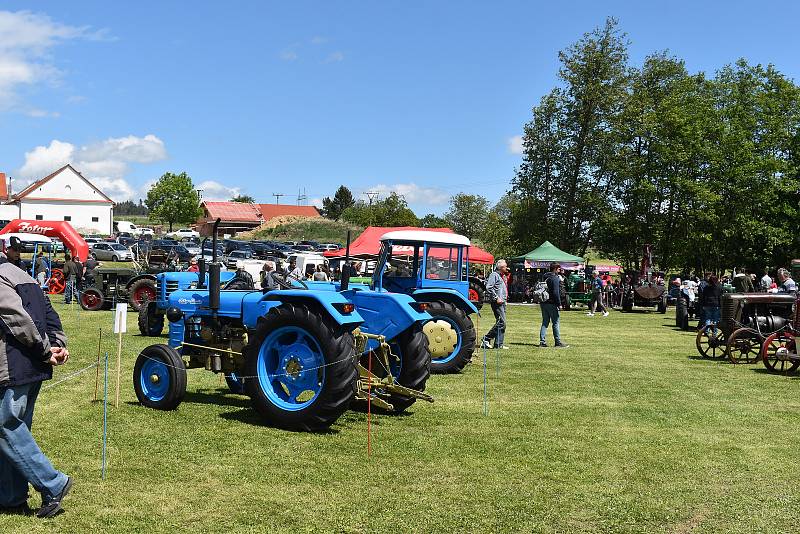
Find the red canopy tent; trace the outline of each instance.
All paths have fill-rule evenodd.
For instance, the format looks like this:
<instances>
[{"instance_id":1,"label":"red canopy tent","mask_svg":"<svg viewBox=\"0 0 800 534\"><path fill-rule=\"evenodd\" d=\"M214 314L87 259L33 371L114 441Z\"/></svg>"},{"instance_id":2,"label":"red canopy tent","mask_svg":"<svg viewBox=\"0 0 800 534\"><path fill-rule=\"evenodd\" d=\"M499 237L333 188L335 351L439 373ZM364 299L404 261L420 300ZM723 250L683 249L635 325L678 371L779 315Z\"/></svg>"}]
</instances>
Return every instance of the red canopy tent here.
<instances>
[{"instance_id":1,"label":"red canopy tent","mask_svg":"<svg viewBox=\"0 0 800 534\"><path fill-rule=\"evenodd\" d=\"M380 252L380 239L384 234L392 231L413 230L429 231L447 233L454 233L452 229L446 228L395 227L370 227L365 228L364 232L351 242L350 249L350 253L351 257L377 256ZM469 246L469 259L470 263L479 264L492 264L494 261L494 257L486 251L476 246ZM323 253L327 257L344 257L346 252L345 248L335 251L330 251ZM443 256L442 259L448 259Z\"/></svg>"}]
</instances>

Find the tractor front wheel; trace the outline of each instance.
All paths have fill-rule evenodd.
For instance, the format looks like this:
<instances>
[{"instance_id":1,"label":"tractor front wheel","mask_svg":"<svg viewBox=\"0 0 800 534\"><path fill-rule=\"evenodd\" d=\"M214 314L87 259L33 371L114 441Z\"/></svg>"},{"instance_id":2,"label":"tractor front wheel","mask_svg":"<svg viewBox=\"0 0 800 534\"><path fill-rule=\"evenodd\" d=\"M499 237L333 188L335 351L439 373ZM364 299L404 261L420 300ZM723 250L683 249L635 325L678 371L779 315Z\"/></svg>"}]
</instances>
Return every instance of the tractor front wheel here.
<instances>
[{"instance_id":1,"label":"tractor front wheel","mask_svg":"<svg viewBox=\"0 0 800 534\"><path fill-rule=\"evenodd\" d=\"M79 300L81 306L84 310L91 311L98 311L104 306L104 295L98 288L90 287L85 289L80 293Z\"/></svg>"},{"instance_id":2,"label":"tractor front wheel","mask_svg":"<svg viewBox=\"0 0 800 534\"><path fill-rule=\"evenodd\" d=\"M715 359L725 357L727 352L726 341L725 336L720 327L715 324L710 324L705 326L697 333L696 340L696 345L699 352L703 358Z\"/></svg>"},{"instance_id":3,"label":"tractor front wheel","mask_svg":"<svg viewBox=\"0 0 800 534\"><path fill-rule=\"evenodd\" d=\"M789 374L794 373L800 366L800 359L797 352L796 339L793 335L785 332L777 332L770 335L764 342L761 348L761 355L763 363L768 370Z\"/></svg>"},{"instance_id":4,"label":"tractor front wheel","mask_svg":"<svg viewBox=\"0 0 800 534\"><path fill-rule=\"evenodd\" d=\"M271 425L291 430L316 431L326 430L346 411L356 392L357 376L352 332L337 324L324 313L303 305L286 303L272 309L259 322L245 350L245 375L252 378L245 380L245 388L255 410Z\"/></svg>"},{"instance_id":5,"label":"tractor front wheel","mask_svg":"<svg viewBox=\"0 0 800 534\"><path fill-rule=\"evenodd\" d=\"M453 304L439 301L428 302L427 310L433 319L424 324L423 330L428 339L428 343L431 356L431 373L456 373L461 371L471 359L475 345L476 337L475 328L470 318L460 309Z\"/></svg>"},{"instance_id":6,"label":"tractor front wheel","mask_svg":"<svg viewBox=\"0 0 800 534\"><path fill-rule=\"evenodd\" d=\"M159 410L174 410L182 401L186 392L187 377L185 364L176 350L166 345L157 344L149 346L142 350L136 361L133 374L134 387L137 398L142 405Z\"/></svg>"},{"instance_id":7,"label":"tractor front wheel","mask_svg":"<svg viewBox=\"0 0 800 534\"><path fill-rule=\"evenodd\" d=\"M157 312L157 302L146 301L139 309L138 320L138 325L141 335L151 337L155 337L161 335L164 325L164 315Z\"/></svg>"}]
</instances>

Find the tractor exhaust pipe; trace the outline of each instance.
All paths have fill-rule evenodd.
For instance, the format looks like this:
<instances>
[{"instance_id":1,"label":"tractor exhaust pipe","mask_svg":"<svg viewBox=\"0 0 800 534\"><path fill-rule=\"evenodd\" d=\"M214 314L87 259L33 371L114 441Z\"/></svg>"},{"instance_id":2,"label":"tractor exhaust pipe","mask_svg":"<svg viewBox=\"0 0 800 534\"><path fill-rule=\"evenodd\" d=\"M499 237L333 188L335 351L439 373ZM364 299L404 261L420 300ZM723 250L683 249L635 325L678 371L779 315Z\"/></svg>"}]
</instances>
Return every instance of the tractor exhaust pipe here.
<instances>
[{"instance_id":1,"label":"tractor exhaust pipe","mask_svg":"<svg viewBox=\"0 0 800 534\"><path fill-rule=\"evenodd\" d=\"M213 230L212 245L213 249L212 254L212 262L209 268L209 307L212 312L212 316L216 319L217 313L220 307L220 293L221 289L220 278L220 265L217 261L217 230L222 219L218 218L213 225Z\"/></svg>"},{"instance_id":2,"label":"tractor exhaust pipe","mask_svg":"<svg viewBox=\"0 0 800 534\"><path fill-rule=\"evenodd\" d=\"M350 252L351 236L351 232L349 229L347 232L346 245L346 253L343 265L341 269L340 291L344 291L348 290L351 273L350 266Z\"/></svg>"}]
</instances>

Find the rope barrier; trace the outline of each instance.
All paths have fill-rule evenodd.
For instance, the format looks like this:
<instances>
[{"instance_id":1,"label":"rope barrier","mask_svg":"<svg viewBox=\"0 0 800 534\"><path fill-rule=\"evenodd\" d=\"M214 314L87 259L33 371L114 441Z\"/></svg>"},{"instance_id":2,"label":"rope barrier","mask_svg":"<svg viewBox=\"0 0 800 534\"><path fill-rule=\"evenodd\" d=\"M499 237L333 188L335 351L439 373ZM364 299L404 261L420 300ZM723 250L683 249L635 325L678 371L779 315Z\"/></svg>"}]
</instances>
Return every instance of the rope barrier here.
<instances>
[{"instance_id":1,"label":"rope barrier","mask_svg":"<svg viewBox=\"0 0 800 534\"><path fill-rule=\"evenodd\" d=\"M42 391L49 389L71 380L76 377L85 372L96 367L99 364L95 362L83 368L71 373L68 375L57 381L42 387Z\"/></svg>"}]
</instances>

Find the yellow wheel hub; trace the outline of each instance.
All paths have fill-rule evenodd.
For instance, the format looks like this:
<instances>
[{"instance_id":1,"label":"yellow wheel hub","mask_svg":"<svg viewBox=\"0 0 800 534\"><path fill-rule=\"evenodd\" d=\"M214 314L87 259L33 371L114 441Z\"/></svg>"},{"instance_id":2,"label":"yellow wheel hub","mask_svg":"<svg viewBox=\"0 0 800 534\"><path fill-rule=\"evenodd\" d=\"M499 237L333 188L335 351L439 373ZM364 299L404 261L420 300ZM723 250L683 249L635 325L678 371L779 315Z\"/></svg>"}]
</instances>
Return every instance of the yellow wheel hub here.
<instances>
[{"instance_id":1,"label":"yellow wheel hub","mask_svg":"<svg viewBox=\"0 0 800 534\"><path fill-rule=\"evenodd\" d=\"M440 319L427 322L423 327L424 332L428 338L429 342L429 350L433 359L440 359L446 357L452 353L458 342L458 336L457 332L449 322Z\"/></svg>"}]
</instances>

